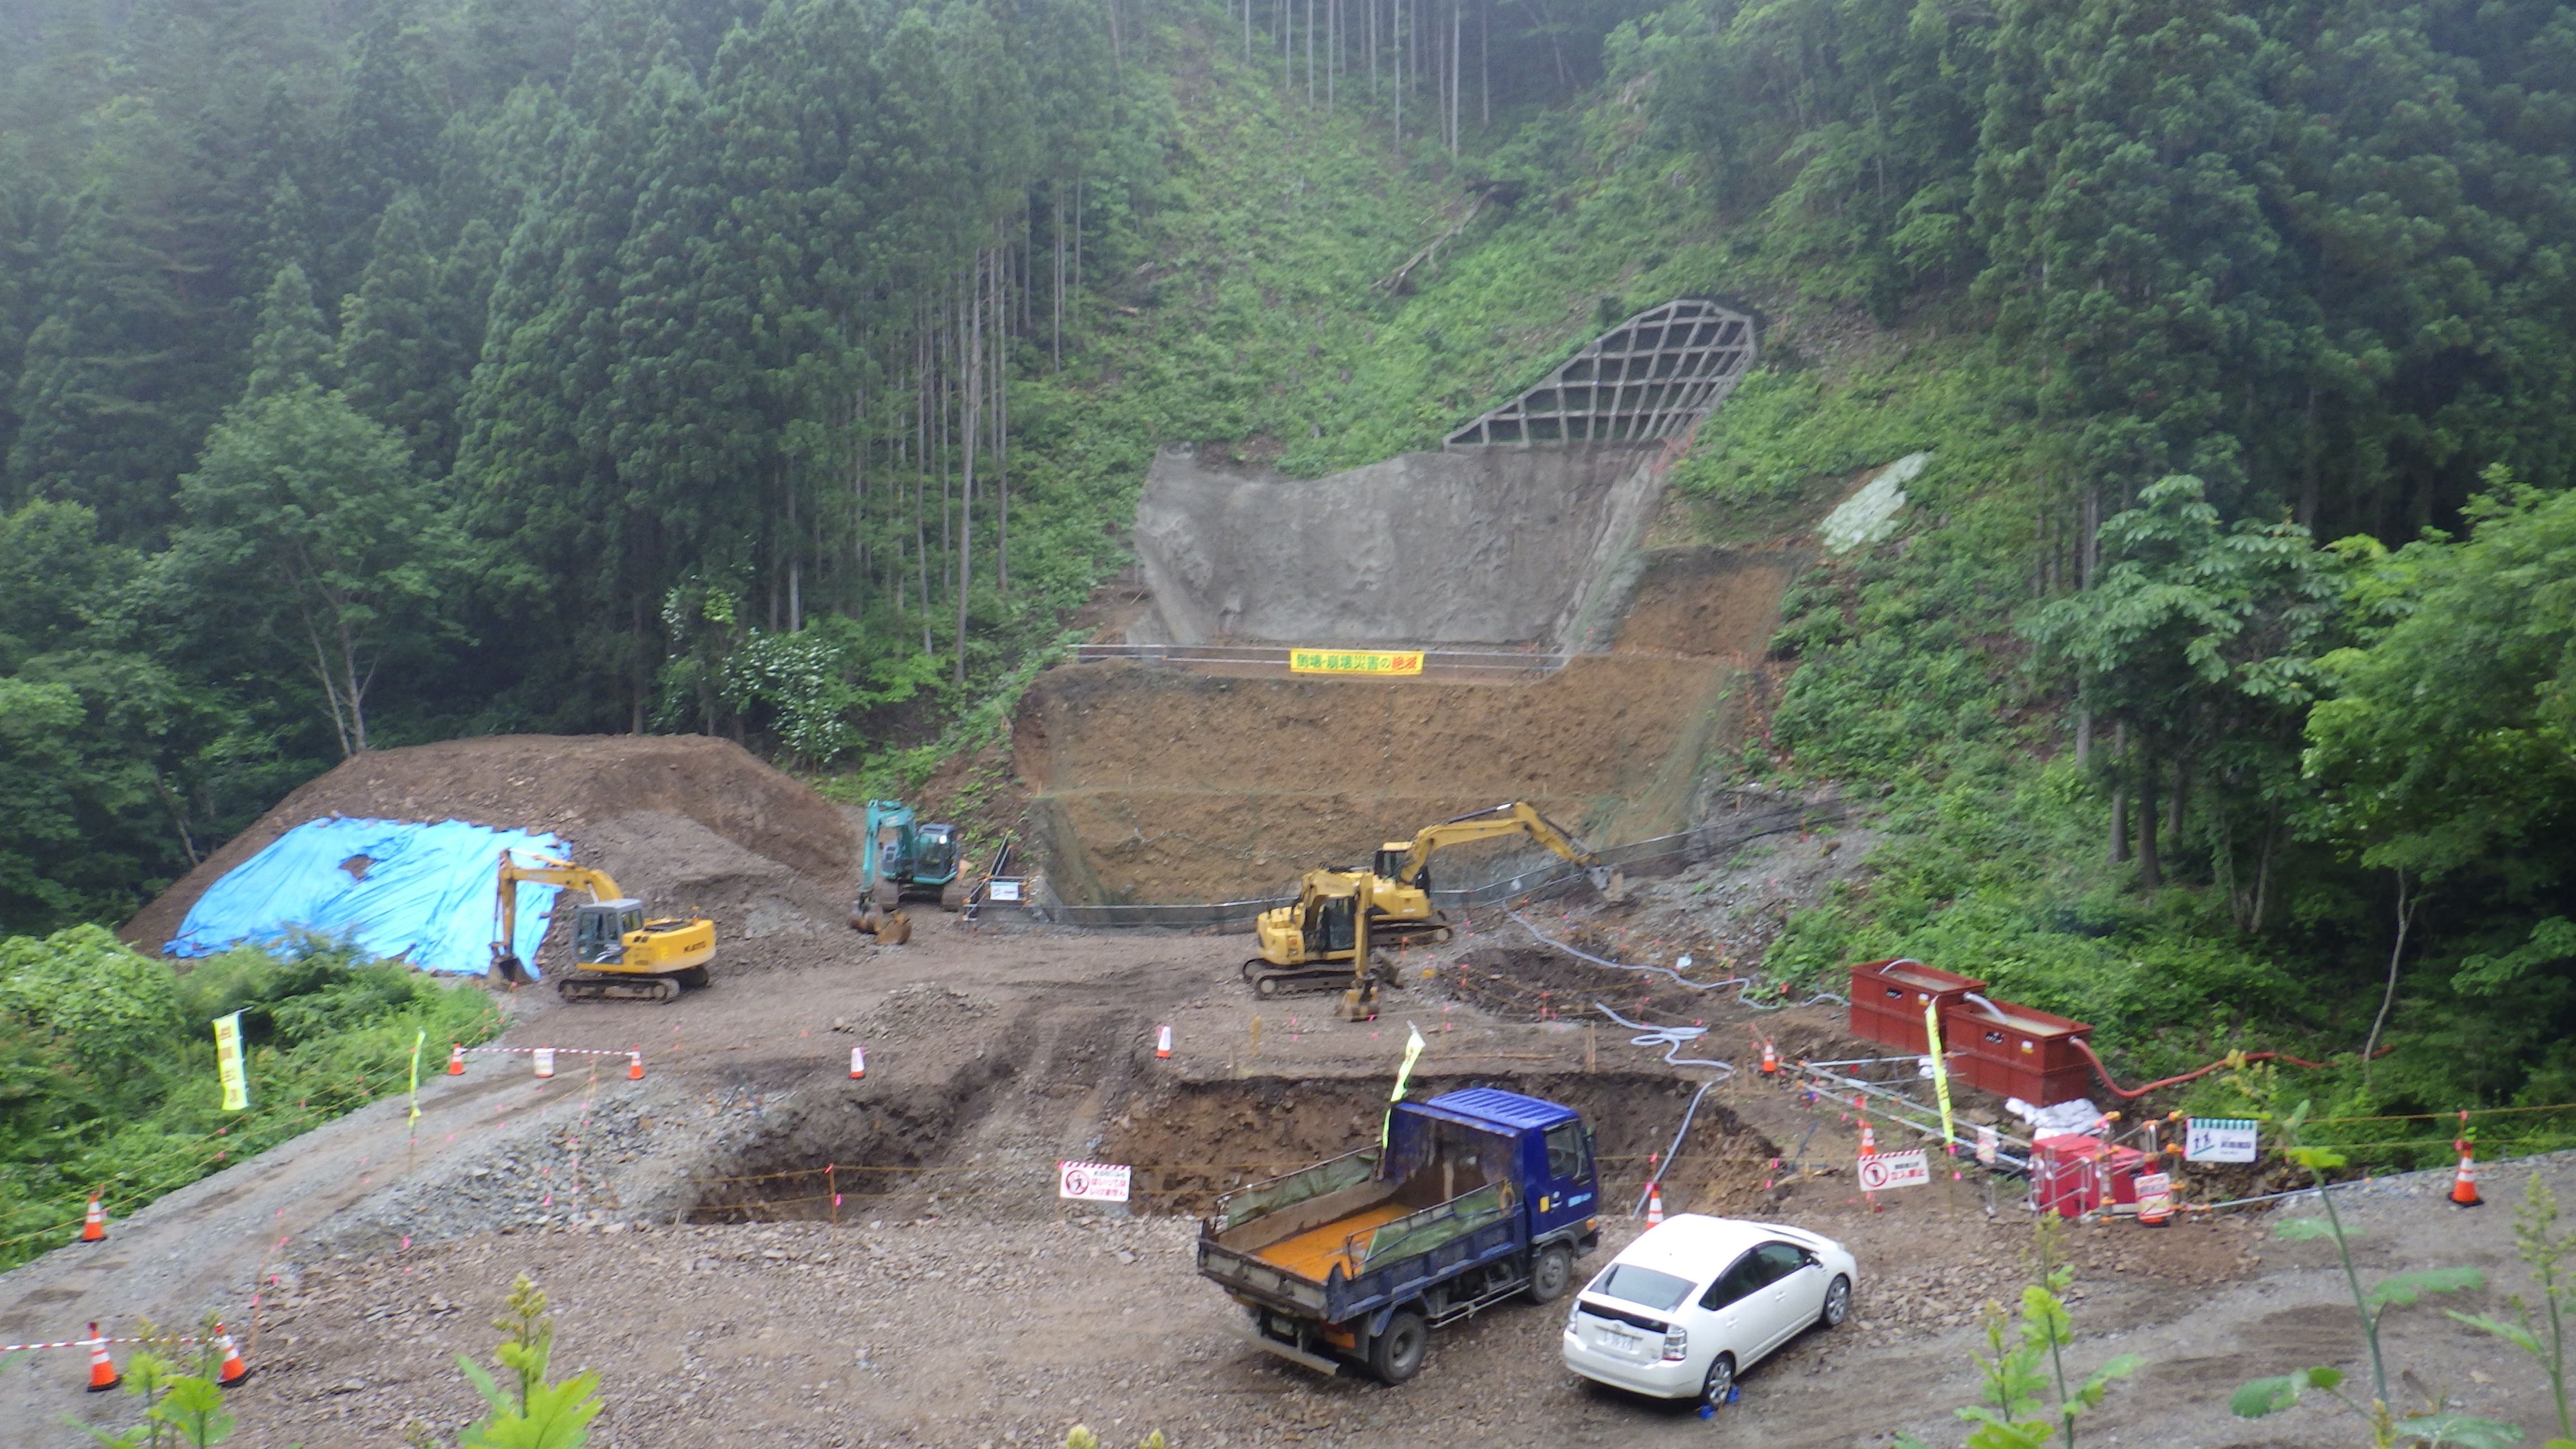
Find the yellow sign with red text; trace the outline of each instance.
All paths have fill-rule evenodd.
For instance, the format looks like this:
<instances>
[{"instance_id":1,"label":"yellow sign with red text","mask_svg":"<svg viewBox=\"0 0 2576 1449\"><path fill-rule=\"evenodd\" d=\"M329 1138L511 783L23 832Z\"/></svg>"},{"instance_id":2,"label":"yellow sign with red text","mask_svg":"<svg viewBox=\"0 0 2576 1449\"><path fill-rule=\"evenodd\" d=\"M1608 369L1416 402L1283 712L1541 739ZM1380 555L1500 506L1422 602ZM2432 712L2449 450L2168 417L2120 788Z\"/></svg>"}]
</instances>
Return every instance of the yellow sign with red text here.
<instances>
[{"instance_id":1,"label":"yellow sign with red text","mask_svg":"<svg viewBox=\"0 0 2576 1449\"><path fill-rule=\"evenodd\" d=\"M1291 648L1290 667L1293 673L1365 674L1372 675L1419 675L1423 669L1423 651L1362 651L1304 648Z\"/></svg>"}]
</instances>

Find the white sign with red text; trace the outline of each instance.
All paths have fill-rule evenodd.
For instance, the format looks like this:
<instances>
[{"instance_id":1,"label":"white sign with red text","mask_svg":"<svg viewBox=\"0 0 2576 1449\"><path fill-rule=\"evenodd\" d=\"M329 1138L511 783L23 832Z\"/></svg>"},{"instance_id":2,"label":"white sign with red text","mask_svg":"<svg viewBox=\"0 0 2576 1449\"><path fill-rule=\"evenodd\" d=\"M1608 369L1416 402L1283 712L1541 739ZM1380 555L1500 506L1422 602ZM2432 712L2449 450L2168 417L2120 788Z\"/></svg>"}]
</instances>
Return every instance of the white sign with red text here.
<instances>
[{"instance_id":1,"label":"white sign with red text","mask_svg":"<svg viewBox=\"0 0 2576 1449\"><path fill-rule=\"evenodd\" d=\"M1858 1161L1858 1183L1863 1192L1873 1192L1908 1186L1927 1185L1931 1179L1925 1152L1917 1149L1903 1152L1883 1153L1861 1157Z\"/></svg>"},{"instance_id":2,"label":"white sign with red text","mask_svg":"<svg viewBox=\"0 0 2576 1449\"><path fill-rule=\"evenodd\" d=\"M1130 1200L1131 1166L1085 1162L1064 1161L1059 1163L1059 1197L1068 1200L1126 1203Z\"/></svg>"}]
</instances>

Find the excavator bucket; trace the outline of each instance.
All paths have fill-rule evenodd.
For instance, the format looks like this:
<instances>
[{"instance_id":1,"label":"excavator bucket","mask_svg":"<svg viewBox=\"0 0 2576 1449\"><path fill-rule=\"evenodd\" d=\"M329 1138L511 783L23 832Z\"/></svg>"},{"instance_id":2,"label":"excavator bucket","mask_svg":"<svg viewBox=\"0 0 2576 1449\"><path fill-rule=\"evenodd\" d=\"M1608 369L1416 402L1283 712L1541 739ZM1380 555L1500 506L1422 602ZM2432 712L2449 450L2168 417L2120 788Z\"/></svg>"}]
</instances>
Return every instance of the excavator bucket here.
<instances>
[{"instance_id":1,"label":"excavator bucket","mask_svg":"<svg viewBox=\"0 0 2576 1449\"><path fill-rule=\"evenodd\" d=\"M910 918L899 910L886 913L880 922L875 933L881 945L903 945L908 943L912 930Z\"/></svg>"}]
</instances>

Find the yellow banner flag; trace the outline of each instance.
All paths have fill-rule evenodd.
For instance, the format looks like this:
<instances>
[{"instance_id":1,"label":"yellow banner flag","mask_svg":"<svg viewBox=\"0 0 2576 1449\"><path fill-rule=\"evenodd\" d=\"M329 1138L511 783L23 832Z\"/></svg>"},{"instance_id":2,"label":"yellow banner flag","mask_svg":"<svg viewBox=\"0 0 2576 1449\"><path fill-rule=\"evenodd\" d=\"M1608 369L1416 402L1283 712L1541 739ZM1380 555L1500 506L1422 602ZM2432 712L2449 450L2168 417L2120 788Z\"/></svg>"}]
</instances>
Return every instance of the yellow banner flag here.
<instances>
[{"instance_id":1,"label":"yellow banner flag","mask_svg":"<svg viewBox=\"0 0 2576 1449\"><path fill-rule=\"evenodd\" d=\"M426 1035L425 1028L418 1028L415 1043L411 1053L409 1090L410 1099L408 1123L416 1125L421 1116L418 1099L421 1054Z\"/></svg>"},{"instance_id":2,"label":"yellow banner flag","mask_svg":"<svg viewBox=\"0 0 2576 1449\"><path fill-rule=\"evenodd\" d=\"M218 1066L223 1095L222 1108L227 1111L242 1111L249 1107L249 1099L240 1025L239 1011L214 1020L213 1027L218 1053Z\"/></svg>"},{"instance_id":3,"label":"yellow banner flag","mask_svg":"<svg viewBox=\"0 0 2576 1449\"><path fill-rule=\"evenodd\" d=\"M1382 1123L1381 1150L1385 1148L1391 1135L1392 1104L1402 1101L1410 1075L1427 1044L1417 1028L1408 1022L1408 1039L1403 1059L1390 1098L1390 1106Z\"/></svg>"},{"instance_id":4,"label":"yellow banner flag","mask_svg":"<svg viewBox=\"0 0 2576 1449\"><path fill-rule=\"evenodd\" d=\"M1936 1003L1927 1000L1925 1011L1927 1040L1945 1147L1956 1142L1954 1130L1951 1092Z\"/></svg>"},{"instance_id":5,"label":"yellow banner flag","mask_svg":"<svg viewBox=\"0 0 2576 1449\"><path fill-rule=\"evenodd\" d=\"M1424 655L1423 651L1361 651L1312 648L1293 648L1290 652L1290 669L1296 673L1366 674L1385 675L1419 675L1423 672Z\"/></svg>"}]
</instances>

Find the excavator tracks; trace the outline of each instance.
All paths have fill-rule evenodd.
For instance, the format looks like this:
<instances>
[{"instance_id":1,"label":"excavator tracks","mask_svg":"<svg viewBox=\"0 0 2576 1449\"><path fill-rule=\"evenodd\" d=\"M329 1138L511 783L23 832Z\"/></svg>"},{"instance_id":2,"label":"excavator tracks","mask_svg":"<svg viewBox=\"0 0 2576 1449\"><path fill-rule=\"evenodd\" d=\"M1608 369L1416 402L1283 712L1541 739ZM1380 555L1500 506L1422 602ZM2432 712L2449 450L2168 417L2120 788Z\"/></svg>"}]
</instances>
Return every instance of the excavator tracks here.
<instances>
[{"instance_id":1,"label":"excavator tracks","mask_svg":"<svg viewBox=\"0 0 2576 1449\"><path fill-rule=\"evenodd\" d=\"M684 984L705 985L708 979L703 967L669 976L650 976L581 972L557 980L557 992L567 1003L613 1000L635 1000L664 1005L677 1000Z\"/></svg>"}]
</instances>

